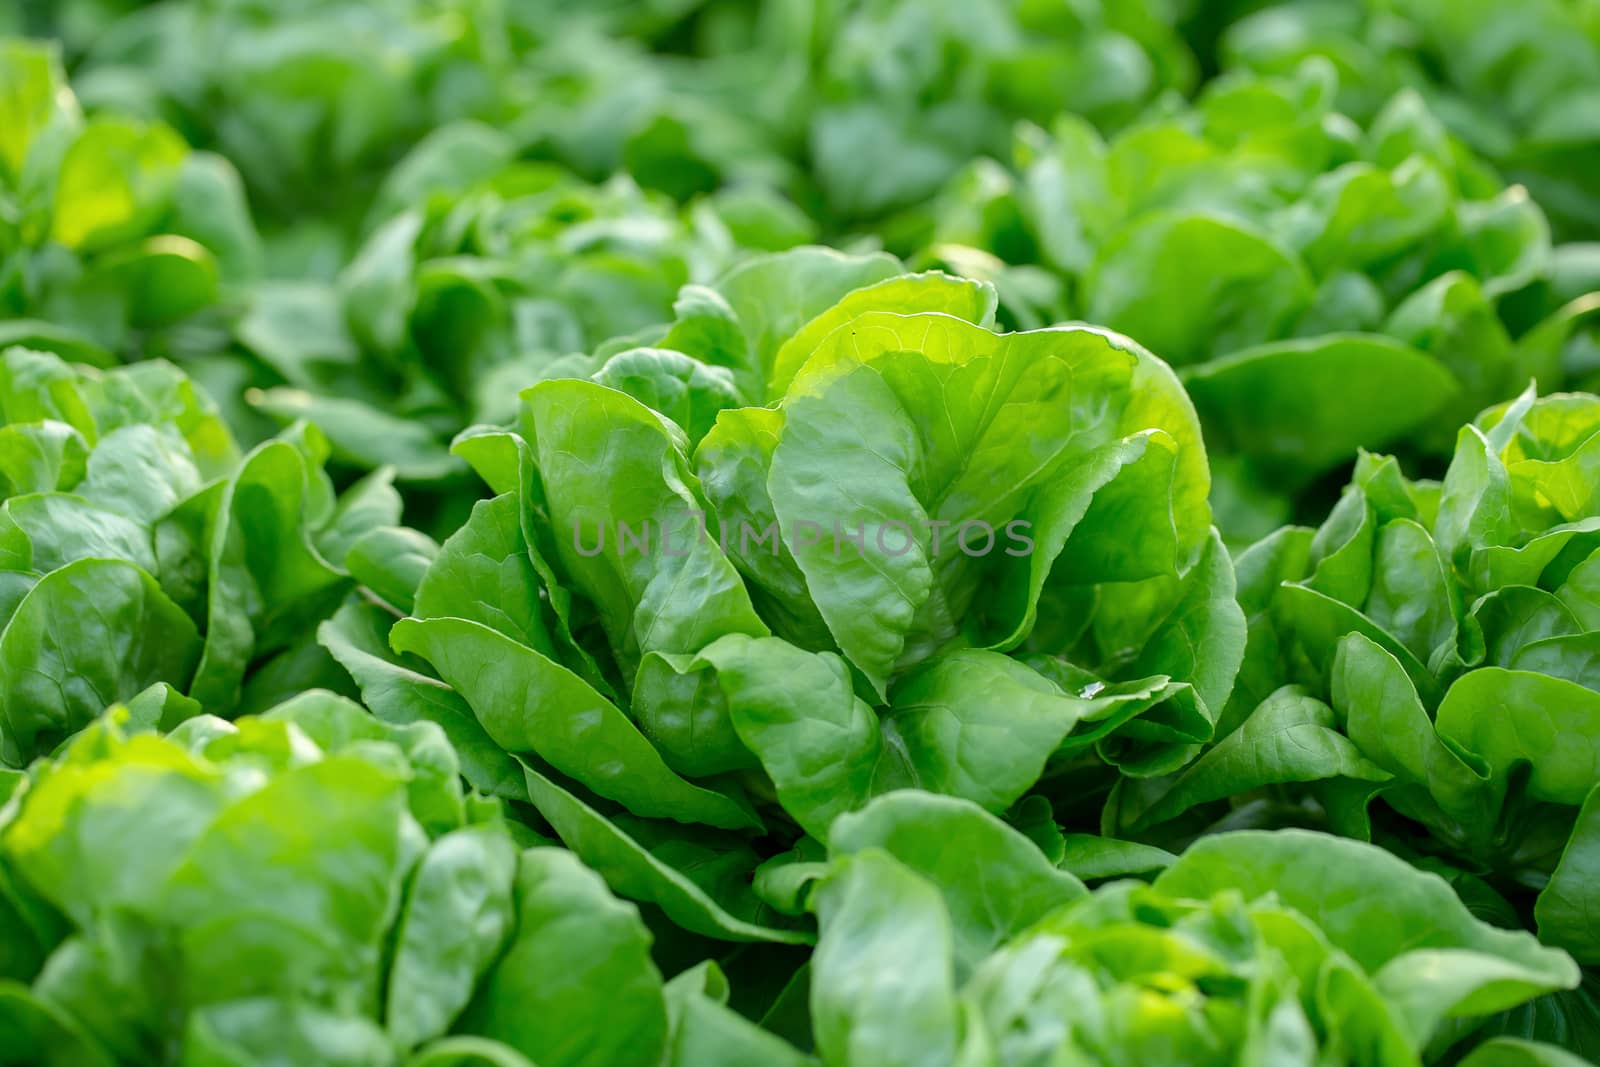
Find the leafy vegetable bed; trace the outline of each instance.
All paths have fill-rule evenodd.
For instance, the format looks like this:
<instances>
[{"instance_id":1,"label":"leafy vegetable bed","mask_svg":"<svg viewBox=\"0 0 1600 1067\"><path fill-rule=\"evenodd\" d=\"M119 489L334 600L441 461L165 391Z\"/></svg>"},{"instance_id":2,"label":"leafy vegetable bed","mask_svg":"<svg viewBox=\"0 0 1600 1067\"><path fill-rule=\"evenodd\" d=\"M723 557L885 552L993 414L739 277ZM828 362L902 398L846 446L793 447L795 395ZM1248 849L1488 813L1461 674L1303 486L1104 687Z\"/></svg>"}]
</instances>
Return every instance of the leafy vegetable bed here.
<instances>
[{"instance_id":1,"label":"leafy vegetable bed","mask_svg":"<svg viewBox=\"0 0 1600 1067\"><path fill-rule=\"evenodd\" d=\"M1128 0L1122 2L811 0L62 0L0 11L0 1062L26 1067L1038 1067L1141 1065L1560 1067L1600 1060L1600 92L1600 7L1590 0Z\"/></svg>"}]
</instances>

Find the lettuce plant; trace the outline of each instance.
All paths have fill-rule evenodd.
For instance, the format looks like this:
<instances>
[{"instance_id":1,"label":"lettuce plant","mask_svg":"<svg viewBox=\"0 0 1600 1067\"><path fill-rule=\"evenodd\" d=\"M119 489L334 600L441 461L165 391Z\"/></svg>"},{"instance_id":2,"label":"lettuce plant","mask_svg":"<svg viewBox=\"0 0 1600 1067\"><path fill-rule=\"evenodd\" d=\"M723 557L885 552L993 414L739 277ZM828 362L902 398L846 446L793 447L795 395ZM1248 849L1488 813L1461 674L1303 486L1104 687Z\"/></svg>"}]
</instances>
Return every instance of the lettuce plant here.
<instances>
[{"instance_id":1,"label":"lettuce plant","mask_svg":"<svg viewBox=\"0 0 1600 1067\"><path fill-rule=\"evenodd\" d=\"M1195 62L1174 32L1163 4L1144 1L1086 3L1070 8L1010 1L901 3L844 3L817 7L811 32L823 43L804 70L806 98L813 102L806 140L815 179L831 211L846 218L869 218L918 203L973 155L994 150L1013 119L1045 121L1068 109L1110 129L1127 122L1164 89L1186 90L1195 79Z\"/></svg>"},{"instance_id":2,"label":"lettuce plant","mask_svg":"<svg viewBox=\"0 0 1600 1067\"><path fill-rule=\"evenodd\" d=\"M1279 71L1309 55L1324 56L1341 68L1341 107L1360 120L1375 113L1388 93L1407 86L1422 93L1456 134L1528 187L1557 223L1558 230L1575 241L1600 237L1600 195L1592 181L1600 140L1593 117L1600 104L1600 25L1591 6L1559 0L1539 0L1513 9L1482 0L1368 0L1352 3L1314 1L1273 5L1230 28L1223 38L1224 61L1231 67Z\"/></svg>"},{"instance_id":3,"label":"lettuce plant","mask_svg":"<svg viewBox=\"0 0 1600 1067\"><path fill-rule=\"evenodd\" d=\"M471 423L510 418L517 390L543 377L586 375L596 368L587 355L608 339L670 320L679 286L712 280L742 253L742 242L779 249L808 238L810 224L781 201L758 194L707 199L687 211L621 177L593 187L556 166L516 162L512 139L483 125L464 123L440 129L413 151L389 177L375 207L372 233L333 283L275 282L259 286L238 329L239 341L261 365L255 379L279 384L253 396L256 406L284 422L311 418L327 431L339 461L365 469L388 463L407 481L440 481L465 472L447 452L448 437Z\"/></svg>"},{"instance_id":4,"label":"lettuce plant","mask_svg":"<svg viewBox=\"0 0 1600 1067\"><path fill-rule=\"evenodd\" d=\"M195 142L224 153L248 172L252 193L287 254L305 240L350 238L384 177L416 142L461 120L479 120L506 130L526 154L563 164L597 183L623 170L645 186L682 199L745 179L776 186L798 180L788 145L765 128L782 124L791 78L774 79L771 53L749 62L750 33L737 33L743 47L696 46L671 59L641 46L636 30L691 15L686 4L629 14L608 1L582 5L476 0L355 2L208 0L85 12L96 0L68 0L58 6L59 32L82 49L82 89L90 101L132 105L171 122ZM802 41L791 32L809 5L788 4L764 34L790 66L804 61Z\"/></svg>"},{"instance_id":5,"label":"lettuce plant","mask_svg":"<svg viewBox=\"0 0 1600 1067\"><path fill-rule=\"evenodd\" d=\"M58 51L50 44L0 37L0 232L0 339L0 345L23 344L54 351L74 361L109 367L124 359L208 357L225 347L235 288L253 279L260 268L260 249L237 173L227 161L210 153L194 152L166 125L112 110L84 115L66 80Z\"/></svg>"},{"instance_id":6,"label":"lettuce plant","mask_svg":"<svg viewBox=\"0 0 1600 1067\"><path fill-rule=\"evenodd\" d=\"M978 162L937 202L933 256L993 276L1019 319L1078 317L1126 332L1178 367L1204 421L1217 462L1223 529L1245 543L1290 517L1294 495L1353 458L1357 449L1403 446L1412 454L1446 454L1457 425L1537 378L1546 389L1584 373L1583 334L1595 298L1573 304L1600 285L1582 248L1556 257L1542 208L1471 153L1413 91L1400 92L1359 127L1337 109L1339 83L1332 65L1316 57L1278 75L1230 73L1210 83L1191 107L1152 114L1106 141L1077 116L1061 117L1048 135L1025 127L1017 137L1015 174ZM1059 291L1039 287L1017 264L1063 279ZM970 247L996 254L1012 266L989 266Z\"/></svg>"},{"instance_id":7,"label":"lettuce plant","mask_svg":"<svg viewBox=\"0 0 1600 1067\"><path fill-rule=\"evenodd\" d=\"M91 15L83 2L59 5L61 18L79 14L80 90L92 106L114 105L171 123L193 143L227 155L245 175L258 208L275 226L315 220L344 233L382 175L414 141L438 125L464 117L500 118L518 95L502 5L481 0L351 2L347 0L199 0L171 4L106 6Z\"/></svg>"},{"instance_id":8,"label":"lettuce plant","mask_svg":"<svg viewBox=\"0 0 1600 1067\"><path fill-rule=\"evenodd\" d=\"M1378 837L1454 872L1469 893L1504 916L1529 916L1546 942L1568 948L1582 963L1600 962L1593 922L1600 777L1592 736L1600 719L1595 653L1600 634L1600 503L1596 462L1600 452L1600 397L1563 393L1536 400L1531 392L1464 427L1443 483L1407 480L1393 459L1365 456L1338 506L1318 530L1288 527L1248 550L1239 560L1241 601L1252 617L1249 647L1221 740L1179 776L1125 787L1107 811L1110 823L1135 833L1215 819L1222 797L1250 798L1256 790L1296 788L1296 801L1347 834ZM1281 818L1259 808L1230 816Z\"/></svg>"},{"instance_id":9,"label":"lettuce plant","mask_svg":"<svg viewBox=\"0 0 1600 1067\"><path fill-rule=\"evenodd\" d=\"M528 84L513 128L528 147L596 178L622 169L644 185L683 198L723 186L763 182L815 203L815 215L843 227L869 222L922 201L974 154L996 151L1018 117L1043 121L1069 108L1110 129L1127 122L1166 89L1186 90L1196 79L1195 63L1174 29L1169 4L1147 0L1081 3L1071 8L1003 0L975 3L775 0L767 4L588 4L579 15L556 3L526 4L516 19ZM667 56L640 39L677 18Z\"/></svg>"},{"instance_id":10,"label":"lettuce plant","mask_svg":"<svg viewBox=\"0 0 1600 1067\"><path fill-rule=\"evenodd\" d=\"M1154 775L1181 767L1207 739L1228 695L1245 636L1228 557L1209 528L1206 467L1194 416L1169 369L1124 338L1080 327L1001 335L985 326L994 294L946 275L890 275L807 317L780 282L805 269L847 286L882 262L802 249L742 268L694 303L725 328L744 322L768 381L788 379L775 406L733 406L739 377L668 347L621 351L590 380L552 379L524 392L515 428L474 430L455 445L495 492L441 548L414 591L406 620L351 603L322 632L378 716L445 722L473 758L480 788L528 798L561 838L627 895L656 903L682 927L711 937L793 939L743 879L766 856L824 838L833 819L888 790L917 785L1005 812L1041 781L1104 793L1106 774ZM709 322L685 316L669 333L704 339ZM429 664L446 686L417 671L412 655ZM788 368L791 339L810 357ZM930 302L977 317L923 310Z\"/></svg>"},{"instance_id":11,"label":"lettuce plant","mask_svg":"<svg viewBox=\"0 0 1600 1067\"><path fill-rule=\"evenodd\" d=\"M811 4L706 4L698 14L716 29L699 35L692 29L697 15L684 5L590 4L579 17L557 1L537 0L513 10L525 48L518 74L528 81L510 129L528 155L557 161L596 183L623 172L642 186L682 201L734 187L761 187L799 193L807 185L799 158L800 71ZM607 24L611 14L637 22L658 22L681 16L676 54L667 56L652 50L638 35Z\"/></svg>"},{"instance_id":12,"label":"lettuce plant","mask_svg":"<svg viewBox=\"0 0 1600 1067\"><path fill-rule=\"evenodd\" d=\"M315 644L310 628L333 610L353 583L343 564L346 552L366 531L398 522L401 503L384 471L337 496L322 469L328 446L316 428L302 424L242 455L206 394L169 363L149 361L107 371L69 366L53 355L15 347L0 354L0 489L0 741L0 764L18 766L50 750L115 702L160 682L167 689L156 721L169 724L199 712L266 706L320 676L344 685L343 676Z\"/></svg>"},{"instance_id":13,"label":"lettuce plant","mask_svg":"<svg viewBox=\"0 0 1600 1067\"><path fill-rule=\"evenodd\" d=\"M160 1063L386 1065L658 1065L670 1031L662 977L650 958L651 937L634 907L617 900L568 853L541 844L503 819L499 806L462 790L455 755L433 724L390 727L340 696L313 690L236 725L207 716L189 720L164 737L132 728L142 696L79 735L56 757L4 780L10 799L0 813L0 1017L10 1062L110 1065Z\"/></svg>"},{"instance_id":14,"label":"lettuce plant","mask_svg":"<svg viewBox=\"0 0 1600 1067\"><path fill-rule=\"evenodd\" d=\"M1376 847L1303 831L1225 833L1201 840L1147 883L1116 879L1090 893L1017 832L965 802L908 792L891 794L833 824L828 865L820 864L804 894L819 918L820 936L810 973L810 1005L817 1048L829 1065L1126 1064L1418 1064L1435 1062L1487 1014L1577 983L1578 969L1565 954L1474 918L1445 882ZM1524 1045L1532 1063L1562 1064L1560 1051ZM1466 1062L1493 1064L1508 1046L1491 1043Z\"/></svg>"}]
</instances>

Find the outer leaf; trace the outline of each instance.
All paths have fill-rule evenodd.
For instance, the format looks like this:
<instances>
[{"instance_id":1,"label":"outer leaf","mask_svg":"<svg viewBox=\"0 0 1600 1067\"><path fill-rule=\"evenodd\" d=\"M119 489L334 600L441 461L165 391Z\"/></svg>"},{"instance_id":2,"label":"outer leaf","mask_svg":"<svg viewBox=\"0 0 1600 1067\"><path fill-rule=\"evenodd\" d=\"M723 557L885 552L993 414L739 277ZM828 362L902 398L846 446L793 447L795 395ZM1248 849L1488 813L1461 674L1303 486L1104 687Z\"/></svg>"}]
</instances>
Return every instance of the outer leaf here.
<instances>
[{"instance_id":1,"label":"outer leaf","mask_svg":"<svg viewBox=\"0 0 1600 1067\"><path fill-rule=\"evenodd\" d=\"M1452 686L1439 707L1436 720L1439 734L1484 760L1497 788L1504 789L1512 772L1521 764L1528 764L1527 794L1534 799L1575 806L1582 804L1600 777L1600 693L1555 677L1497 668L1486 668L1467 674Z\"/></svg>"},{"instance_id":2,"label":"outer leaf","mask_svg":"<svg viewBox=\"0 0 1600 1067\"><path fill-rule=\"evenodd\" d=\"M1384 782L1389 776L1336 729L1334 711L1298 688L1287 687L1268 697L1238 729L1209 750L1170 782L1125 780L1119 787L1118 825L1137 831L1175 818L1191 808L1272 785L1338 779Z\"/></svg>"},{"instance_id":3,"label":"outer leaf","mask_svg":"<svg viewBox=\"0 0 1600 1067\"><path fill-rule=\"evenodd\" d=\"M348 602L318 628L319 641L357 683L365 704L379 719L397 726L426 721L438 724L460 758L462 775L475 788L486 794L522 798L526 793L521 769L516 760L490 738L466 701L448 685L398 662L389 648L388 637L393 618L377 607Z\"/></svg>"},{"instance_id":4,"label":"outer leaf","mask_svg":"<svg viewBox=\"0 0 1600 1067\"><path fill-rule=\"evenodd\" d=\"M640 815L732 828L755 825L754 816L724 795L698 786L674 774L626 716L576 675L537 652L479 624L459 619L405 619L394 625L390 640L397 651L422 655L466 699L489 734L502 748L513 753L535 753L558 769Z\"/></svg>"},{"instance_id":5,"label":"outer leaf","mask_svg":"<svg viewBox=\"0 0 1600 1067\"><path fill-rule=\"evenodd\" d=\"M531 849L522 855L515 882L517 926L514 938L478 993L462 1022L462 1030L504 1042L544 1067L656 1067L665 1048L667 1024L661 977L649 956L651 937L633 906L612 898L599 878L567 853L551 849Z\"/></svg>"},{"instance_id":6,"label":"outer leaf","mask_svg":"<svg viewBox=\"0 0 1600 1067\"><path fill-rule=\"evenodd\" d=\"M406 1049L445 1032L470 999L475 985L496 960L515 923L512 892L518 862L510 839L498 825L465 828L446 834L433 843L415 870L397 926L395 952L388 980L385 1016L390 1034Z\"/></svg>"},{"instance_id":7,"label":"outer leaf","mask_svg":"<svg viewBox=\"0 0 1600 1067\"><path fill-rule=\"evenodd\" d=\"M1559 864L1536 902L1535 915L1541 940L1566 949L1581 963L1588 965L1600 964L1600 920L1596 913L1600 905L1600 787L1596 787L1585 800Z\"/></svg>"},{"instance_id":8,"label":"outer leaf","mask_svg":"<svg viewBox=\"0 0 1600 1067\"><path fill-rule=\"evenodd\" d=\"M804 932L760 925L733 914L687 876L659 858L612 821L543 774L530 768L526 769L529 797L565 843L586 865L599 872L613 890L627 898L657 904L673 922L687 930L720 940L804 944L812 939Z\"/></svg>"},{"instance_id":9,"label":"outer leaf","mask_svg":"<svg viewBox=\"0 0 1600 1067\"><path fill-rule=\"evenodd\" d=\"M970 804L956 799L910 791L896 791L878 799L859 812L841 817L832 828L829 843L833 855L851 855L882 848L908 869L932 883L942 894L949 914L956 974L968 974L983 958L1054 909L1087 894L1078 879L1050 864L1031 842L1004 823Z\"/></svg>"},{"instance_id":10,"label":"outer leaf","mask_svg":"<svg viewBox=\"0 0 1600 1067\"><path fill-rule=\"evenodd\" d=\"M841 861L836 871L819 889L815 901L822 933L812 963L812 1009L819 1051L825 1063L849 1067L941 1067L955 1062L960 1020L954 993L952 928L942 897L933 886L879 850L869 850Z\"/></svg>"},{"instance_id":11,"label":"outer leaf","mask_svg":"<svg viewBox=\"0 0 1600 1067\"><path fill-rule=\"evenodd\" d=\"M923 788L972 801L992 813L1006 810L1040 779L1047 762L1090 706L1024 664L996 653L965 650L941 655L922 664L896 682L884 723L894 730L914 781Z\"/></svg>"},{"instance_id":12,"label":"outer leaf","mask_svg":"<svg viewBox=\"0 0 1600 1067\"><path fill-rule=\"evenodd\" d=\"M21 765L87 725L111 703L132 697L151 684L165 681L185 688L199 658L200 643L194 625L147 574L131 564L113 560L83 559L55 570L36 583L22 600L0 637L0 731L6 747L0 758Z\"/></svg>"},{"instance_id":13,"label":"outer leaf","mask_svg":"<svg viewBox=\"0 0 1600 1067\"><path fill-rule=\"evenodd\" d=\"M861 807L876 792L886 755L881 729L872 710L852 692L848 667L832 653L808 654L776 638L750 638L732 634L703 649L698 659L716 669L718 685L727 699L729 715L741 741L761 760L787 812L812 835L822 840L836 815Z\"/></svg>"},{"instance_id":14,"label":"outer leaf","mask_svg":"<svg viewBox=\"0 0 1600 1067\"><path fill-rule=\"evenodd\" d=\"M726 981L716 963L709 960L675 977L665 986L669 1012L672 1017L672 1035L667 1067L736 1067L758 1063L771 1067L807 1067L817 1062L774 1035L752 1023L726 1006Z\"/></svg>"}]
</instances>

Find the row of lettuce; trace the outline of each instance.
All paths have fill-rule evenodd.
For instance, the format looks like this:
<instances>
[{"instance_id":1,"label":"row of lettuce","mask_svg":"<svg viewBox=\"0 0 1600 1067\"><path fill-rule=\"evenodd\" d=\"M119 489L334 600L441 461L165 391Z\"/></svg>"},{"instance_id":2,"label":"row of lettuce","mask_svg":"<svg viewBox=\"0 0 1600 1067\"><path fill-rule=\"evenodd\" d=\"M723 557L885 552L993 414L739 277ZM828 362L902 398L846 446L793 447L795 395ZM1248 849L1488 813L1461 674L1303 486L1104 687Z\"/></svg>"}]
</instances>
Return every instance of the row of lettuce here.
<instances>
[{"instance_id":1,"label":"row of lettuce","mask_svg":"<svg viewBox=\"0 0 1600 1067\"><path fill-rule=\"evenodd\" d=\"M244 168L264 209L279 220L364 212L368 195L404 148L437 127L468 118L511 129L525 148L598 179L625 170L643 185L681 198L746 179L774 185L826 218L866 224L915 206L976 155L1004 153L1008 129L1017 119L1046 124L1068 109L1111 131L1135 122L1149 106L1181 98L1218 69L1283 74L1310 55L1329 61L1341 75L1340 110L1364 125L1400 90L1416 89L1474 151L1531 188L1569 236L1593 235L1600 222L1600 199L1590 178L1600 140L1594 117L1600 73L1600 18L1587 0L1533 0L1513 7L1487 0L1095 0L1065 5L1007 0L825 0L602 0L576 8L559 0L279 0L61 0L13 5L0 17L0 31L60 37L83 72L84 91L93 104L169 121L192 142L221 151Z\"/></svg>"},{"instance_id":2,"label":"row of lettuce","mask_svg":"<svg viewBox=\"0 0 1600 1067\"><path fill-rule=\"evenodd\" d=\"M606 3L583 15L518 4L72 3L16 10L65 37L77 95L54 47L0 43L0 1061L7 1064L243 1064L1016 1066L1070 1063L1570 1065L1600 1045L1600 591L1600 300L1593 196L1595 21L1579 3L1286 4L1207 28L1224 4L1017 5ZM1229 69L1184 103L1204 66Z\"/></svg>"},{"instance_id":3,"label":"row of lettuce","mask_svg":"<svg viewBox=\"0 0 1600 1067\"><path fill-rule=\"evenodd\" d=\"M539 153L521 132L462 118L428 130L371 189L360 212L255 226L234 166L130 108L82 111L53 47L13 39L3 47L9 133L0 156L0 306L11 319L0 338L101 367L143 358L169 358L209 389L242 439L253 444L301 417L318 423L342 468L392 467L440 512L429 532L445 535L466 515L471 480L447 444L465 426L509 420L517 391L538 379L588 376L626 344L657 344L694 295L752 257L828 240L865 255L881 240L913 271L941 270L994 285L999 323L1018 330L1079 319L1130 334L1177 368L1203 419L1212 453L1219 527L1235 549L1290 521L1317 521L1331 503L1330 483L1363 446L1427 465L1448 458L1456 427L1536 380L1542 392L1600 386L1600 260L1594 227L1551 228L1549 208L1464 139L1438 94L1404 85L1378 105L1350 98L1371 73L1314 49L1290 57L1282 26L1270 37L1285 53L1212 79L1192 103L1166 98L1104 132L1077 114L981 126L1008 131L1006 142L963 150L960 165L870 235L851 237L803 210L782 185L750 177L678 200L624 172L594 183ZM134 18L207 18L207 4L165 4ZM746 373L735 382L741 402L768 403L777 395ZM281 28L323 39L318 21L293 17ZM97 67L87 64L77 86L92 92ZM1258 17L1275 26L1290 14L1276 8ZM575 34L586 20L554 20Z\"/></svg>"},{"instance_id":4,"label":"row of lettuce","mask_svg":"<svg viewBox=\"0 0 1600 1067\"><path fill-rule=\"evenodd\" d=\"M491 492L443 544L404 526L388 471L333 492L322 435L305 422L242 454L204 394L162 361L99 372L16 346L3 354L5 625L0 635L5 806L0 815L0 922L6 926L4 1005L22 1063L267 1063L300 1047L331 1063L650 1063L1000 1064L1051 1062L1430 1063L1483 1042L1473 1063L1561 1063L1595 1039L1580 963L1599 963L1596 647L1600 634L1600 397L1527 393L1464 427L1442 482L1409 480L1392 458L1368 455L1322 528L1285 527L1232 559L1211 524L1199 422L1174 372L1124 337L1084 326L996 333L993 290L943 275L896 275L855 287L876 261L814 251L807 294L844 291L824 310L716 301L672 331L680 346L619 351L594 377L535 384L509 427L476 427L455 442ZM732 406L733 374L686 351L710 338L771 353L744 368L787 383L773 406ZM984 551L968 533L1027 523L1030 552ZM824 514L840 524L824 538L783 533ZM879 553L870 539L894 515L901 544Z\"/></svg>"},{"instance_id":5,"label":"row of lettuce","mask_svg":"<svg viewBox=\"0 0 1600 1067\"><path fill-rule=\"evenodd\" d=\"M751 972L751 954L699 961L664 979L651 912L618 899L595 872L506 817L501 805L462 790L452 749L432 723L385 724L339 696L312 691L237 724L201 715L158 737L110 719L91 726L7 808L0 919L6 924L3 995L7 1063L94 1066L159 1063L529 1067L533 1064L710 1065L1140 1063L1417 1063L1429 1049L1447 1048L1488 1014L1577 981L1577 969L1563 953L1477 919L1444 882L1377 848L1297 830L1209 836L1147 883L1117 879L1091 891L1020 831L967 802L915 792L895 792L835 821L808 903L817 929L790 933L815 948L797 971L793 952L759 959L771 988L756 998L731 996L728 972ZM1473 1067L1582 1064L1553 1047L1497 1035L1458 1061Z\"/></svg>"}]
</instances>

